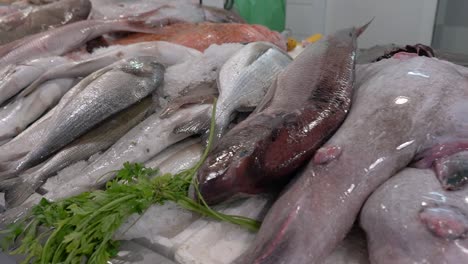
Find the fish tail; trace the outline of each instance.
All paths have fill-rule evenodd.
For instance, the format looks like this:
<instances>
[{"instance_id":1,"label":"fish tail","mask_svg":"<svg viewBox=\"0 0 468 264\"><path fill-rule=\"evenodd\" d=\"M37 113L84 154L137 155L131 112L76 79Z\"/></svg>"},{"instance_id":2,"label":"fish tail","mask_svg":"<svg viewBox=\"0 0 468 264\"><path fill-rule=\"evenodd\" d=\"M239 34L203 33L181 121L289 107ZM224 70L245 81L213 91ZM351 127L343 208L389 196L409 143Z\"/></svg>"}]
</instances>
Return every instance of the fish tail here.
<instances>
[{"instance_id":1,"label":"fish tail","mask_svg":"<svg viewBox=\"0 0 468 264\"><path fill-rule=\"evenodd\" d=\"M175 8L172 6L167 4L161 6L157 8L134 16L130 16L126 18L126 21L129 26L134 27L144 28L148 27L148 29L152 31L146 33L156 33L159 28L159 27L179 22L183 22L181 21L171 21L173 20L167 18L165 19L153 19L155 20L149 19L153 16L161 12L162 9L169 8Z\"/></svg>"},{"instance_id":2,"label":"fish tail","mask_svg":"<svg viewBox=\"0 0 468 264\"><path fill-rule=\"evenodd\" d=\"M1 181L13 178L17 176L18 172L16 169L17 162L0 162L0 181Z\"/></svg>"},{"instance_id":3,"label":"fish tail","mask_svg":"<svg viewBox=\"0 0 468 264\"><path fill-rule=\"evenodd\" d=\"M0 182L0 191L5 192L5 199L7 207L10 208L15 207L21 204L35 192L35 188L33 184L25 181L22 178L18 177L11 179L5 180Z\"/></svg>"},{"instance_id":4,"label":"fish tail","mask_svg":"<svg viewBox=\"0 0 468 264\"><path fill-rule=\"evenodd\" d=\"M199 115L191 120L187 122L181 124L175 127L174 132L174 133L179 134L183 133L188 134L204 134L210 128L210 124L211 118L207 111Z\"/></svg>"}]
</instances>

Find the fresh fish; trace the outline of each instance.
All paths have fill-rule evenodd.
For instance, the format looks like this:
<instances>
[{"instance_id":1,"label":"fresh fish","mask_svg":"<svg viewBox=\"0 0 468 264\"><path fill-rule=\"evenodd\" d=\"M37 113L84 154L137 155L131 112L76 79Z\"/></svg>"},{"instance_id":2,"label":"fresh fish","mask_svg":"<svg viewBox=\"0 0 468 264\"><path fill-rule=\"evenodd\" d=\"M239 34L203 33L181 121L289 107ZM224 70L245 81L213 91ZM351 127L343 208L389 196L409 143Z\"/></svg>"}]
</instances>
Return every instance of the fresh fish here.
<instances>
[{"instance_id":1,"label":"fresh fish","mask_svg":"<svg viewBox=\"0 0 468 264\"><path fill-rule=\"evenodd\" d=\"M340 31L306 48L284 71L279 74L263 100L252 115L229 131L217 144L198 173L199 189L204 199L209 203L219 203L238 194L254 194L273 190L283 186L290 179L290 175L300 166L311 158L314 153L342 123L350 107L353 87L356 44L357 37L366 29L367 25L361 28L353 28Z\"/></svg>"},{"instance_id":2,"label":"fresh fish","mask_svg":"<svg viewBox=\"0 0 468 264\"><path fill-rule=\"evenodd\" d=\"M79 194L85 191L89 191L102 185L113 177L112 171L120 169L125 162L138 162L143 163L166 148L188 137L187 135L175 134L172 132L175 126L190 119L195 117L198 112L210 106L208 105L198 105L188 108L182 109L169 118L165 119L160 119L158 112L152 115L131 130L119 140L110 148L85 168L79 171L73 179L65 184L62 188L54 190L45 194L45 198L53 201Z\"/></svg>"},{"instance_id":3,"label":"fresh fish","mask_svg":"<svg viewBox=\"0 0 468 264\"><path fill-rule=\"evenodd\" d=\"M168 68L165 74L165 81L160 93L161 97L166 100L171 101L172 99L184 96L211 95L217 92L216 81L219 71L222 66L232 55L244 46L240 44L225 44L221 45L213 45L204 52L203 56L194 59ZM163 101L161 105L166 106ZM177 109L172 109L172 111Z\"/></svg>"},{"instance_id":4,"label":"fresh fish","mask_svg":"<svg viewBox=\"0 0 468 264\"><path fill-rule=\"evenodd\" d=\"M12 138L21 132L30 124L40 117L46 111L55 105L66 92L76 83L74 79L68 79L57 79L44 83L35 91L26 97L21 97L13 101L0 109L0 140L10 139Z\"/></svg>"},{"instance_id":5,"label":"fresh fish","mask_svg":"<svg viewBox=\"0 0 468 264\"><path fill-rule=\"evenodd\" d=\"M16 65L11 65L5 68L0 75L0 105L6 101L16 94L29 85L37 78L42 74L52 67L56 65L62 65L70 60L62 57L53 56L55 57L49 57L37 59L24 63Z\"/></svg>"},{"instance_id":6,"label":"fresh fish","mask_svg":"<svg viewBox=\"0 0 468 264\"><path fill-rule=\"evenodd\" d=\"M153 21L147 21L148 16L158 12L158 10L153 10L136 17L131 17L108 20L86 20L64 25L64 26L26 37L22 39L0 46L0 69L11 64L16 64L24 61L46 56L62 55L80 47L88 41L107 33L119 31L144 32L152 33L154 29L153 26L161 25L161 23L167 23L159 20Z\"/></svg>"},{"instance_id":7,"label":"fresh fish","mask_svg":"<svg viewBox=\"0 0 468 264\"><path fill-rule=\"evenodd\" d=\"M174 24L155 30L153 34L139 33L132 34L127 37L119 39L109 42L112 44L126 45L139 42L161 40L170 42L193 48L198 50L203 51L211 45L216 44L220 45L224 43L245 43L261 41L270 42L276 45L281 49L286 51L286 41L279 32L272 31L265 27L260 25L238 24L199 23L197 24Z\"/></svg>"},{"instance_id":8,"label":"fresh fish","mask_svg":"<svg viewBox=\"0 0 468 264\"><path fill-rule=\"evenodd\" d=\"M40 6L32 6L23 10L0 17L0 44L4 44L24 37L44 31L50 28L62 26L62 25L86 19L91 9L91 4L89 0L63 0Z\"/></svg>"},{"instance_id":9,"label":"fresh fish","mask_svg":"<svg viewBox=\"0 0 468 264\"><path fill-rule=\"evenodd\" d=\"M370 264L368 254L366 235L363 230L358 227L353 227L353 229L347 234L345 239L341 242L339 244L333 251L325 260L322 264Z\"/></svg>"},{"instance_id":10,"label":"fresh fish","mask_svg":"<svg viewBox=\"0 0 468 264\"><path fill-rule=\"evenodd\" d=\"M163 82L164 74L164 67L158 63L156 57L139 57L120 61L89 76L77 84L78 94L67 102L54 116L48 128L48 132L35 148L16 164L9 164L10 171L5 172L3 176L7 177L14 175L39 163L49 156L86 132L93 127L113 114L118 112L141 100L152 92Z\"/></svg>"},{"instance_id":11,"label":"fresh fish","mask_svg":"<svg viewBox=\"0 0 468 264\"><path fill-rule=\"evenodd\" d=\"M44 82L51 79L62 78L72 78L83 77L88 75L119 60L140 56L152 56L157 58L158 62L167 67L197 58L203 54L195 50L178 45L162 41L156 41L154 42L139 43L126 46L113 46L97 50L91 55L92 57L84 60L63 64L57 67L53 67L41 75L28 87L20 95L26 95L31 92Z\"/></svg>"},{"instance_id":12,"label":"fresh fish","mask_svg":"<svg viewBox=\"0 0 468 264\"><path fill-rule=\"evenodd\" d=\"M369 255L371 262L376 264L391 263L445 263L449 264L468 263L468 256L467 252L468 244L467 236L468 230L468 210L467 205L468 189L457 191L445 191L440 185L433 171L429 170L407 168L400 172L382 185L372 194L363 207L360 218L362 226L365 230L369 243Z\"/></svg>"},{"instance_id":13,"label":"fresh fish","mask_svg":"<svg viewBox=\"0 0 468 264\"><path fill-rule=\"evenodd\" d=\"M465 102L468 98L468 74L462 74L461 67L438 59L422 57L415 57L410 59L390 59L362 66L357 69L356 92L350 112L343 124L333 136L316 154L303 173L288 188L275 203L267 215L257 236L255 245L240 263L320 263L341 241L352 226L367 197L385 181L418 157L418 153L426 154L425 159L438 157L434 154L449 156L451 152L458 152L468 140L468 106Z\"/></svg>"},{"instance_id":14,"label":"fresh fish","mask_svg":"<svg viewBox=\"0 0 468 264\"><path fill-rule=\"evenodd\" d=\"M57 153L37 170L32 173L24 175L20 177L0 182L0 189L5 193L5 197L8 207L14 207L19 205L25 201L36 189L42 185L47 178L58 171L75 162L86 159L98 152L107 149L132 128L140 122L154 110L153 103L151 97L147 98L136 104L116 114L105 121L94 129L80 137Z\"/></svg>"},{"instance_id":15,"label":"fresh fish","mask_svg":"<svg viewBox=\"0 0 468 264\"><path fill-rule=\"evenodd\" d=\"M216 107L216 140L219 140L225 133L235 111L241 109L254 109L264 97L268 89L279 74L292 60L287 54L277 49L272 44L261 42L255 42L247 45L231 57L222 67L219 74L218 81L219 96ZM207 137L211 119L211 114L208 110L205 115L182 126L175 128L177 132L205 133Z\"/></svg>"}]
</instances>

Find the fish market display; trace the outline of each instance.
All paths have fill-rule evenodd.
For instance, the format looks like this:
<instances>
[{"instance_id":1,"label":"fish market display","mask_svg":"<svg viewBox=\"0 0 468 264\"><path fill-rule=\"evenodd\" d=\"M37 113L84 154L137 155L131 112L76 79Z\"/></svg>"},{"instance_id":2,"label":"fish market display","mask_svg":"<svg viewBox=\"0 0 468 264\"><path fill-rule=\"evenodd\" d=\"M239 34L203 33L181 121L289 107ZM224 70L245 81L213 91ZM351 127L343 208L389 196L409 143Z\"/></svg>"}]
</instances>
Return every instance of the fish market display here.
<instances>
[{"instance_id":1,"label":"fish market display","mask_svg":"<svg viewBox=\"0 0 468 264\"><path fill-rule=\"evenodd\" d=\"M103 69L86 78L77 84L78 94L67 102L53 117L52 122L49 126L49 131L43 137L39 145L35 148L17 164L13 163L12 171L6 173L7 177L10 173L16 174L37 164L53 153L83 134L103 120L115 113L120 111L144 98L157 88L163 82L164 74L164 67L153 57L138 57L132 59L120 61L114 65Z\"/></svg>"},{"instance_id":2,"label":"fish market display","mask_svg":"<svg viewBox=\"0 0 468 264\"><path fill-rule=\"evenodd\" d=\"M357 47L356 39L365 29L367 25L362 28L343 30L309 47L282 72L278 76L262 102L257 108L255 113L229 131L219 142L213 150L198 174L199 188L204 199L209 203L220 202L240 193L254 194L272 189L291 178L290 174L310 158L344 119L350 106L354 76L355 52Z\"/></svg>"},{"instance_id":3,"label":"fish market display","mask_svg":"<svg viewBox=\"0 0 468 264\"><path fill-rule=\"evenodd\" d=\"M7 14L0 17L0 45L11 42L18 39L47 30L47 29L82 20L85 20L88 16L91 9L91 4L89 0L61 0L46 5L38 6L32 6L28 8Z\"/></svg>"},{"instance_id":4,"label":"fish market display","mask_svg":"<svg viewBox=\"0 0 468 264\"><path fill-rule=\"evenodd\" d=\"M377 264L386 263L467 263L468 259L466 252L468 245L466 234L468 230L468 209L466 203L467 189L456 191L445 191L440 185L433 171L420 169L409 168L400 172L377 189L364 205L361 215L361 226L365 229L368 240L370 261Z\"/></svg>"},{"instance_id":5,"label":"fish market display","mask_svg":"<svg viewBox=\"0 0 468 264\"><path fill-rule=\"evenodd\" d=\"M245 257L247 260L239 262L275 263L279 261L288 261L294 263L319 262L342 240L351 227L367 197L381 184L415 159L418 153L425 153L426 162L441 154L447 156L459 152L468 138L468 123L466 119L468 112L468 78L457 69L462 67L432 58L417 57L408 59L389 59L360 67L356 74L358 78L356 83L359 88L354 98L353 107L344 123L308 165L303 173L288 188L276 202L269 212L257 236L255 245Z\"/></svg>"},{"instance_id":6,"label":"fish market display","mask_svg":"<svg viewBox=\"0 0 468 264\"><path fill-rule=\"evenodd\" d=\"M109 118L96 128L85 134L61 150L50 159L37 170L29 174L25 174L21 177L13 179L9 181L0 182L0 187L5 193L6 202L11 208L19 205L23 202L39 187L43 184L48 177L54 173L75 162L86 159L97 152L105 150L113 144L128 131L135 126L151 113L153 109L153 104L151 98L147 98L133 106L126 109Z\"/></svg>"},{"instance_id":7,"label":"fish market display","mask_svg":"<svg viewBox=\"0 0 468 264\"><path fill-rule=\"evenodd\" d=\"M138 33L132 34L127 37L110 42L114 44L126 45L139 42L161 40L175 43L203 51L212 44L235 43L246 43L260 41L268 41L274 44L283 50L286 50L286 42L279 32L272 31L265 27L260 25L235 24L198 23L200 24L174 24L155 30L152 34Z\"/></svg>"},{"instance_id":8,"label":"fish market display","mask_svg":"<svg viewBox=\"0 0 468 264\"><path fill-rule=\"evenodd\" d=\"M263 98L279 72L281 72L291 61L290 57L270 44L261 42L255 42L247 45L231 57L223 66L220 71L218 79L219 98L217 102L215 119L216 125L216 138L219 140L226 131L235 111L242 109L254 109L260 102ZM189 123L177 128L178 132L202 133L210 128L211 113L207 112L200 120L192 120Z\"/></svg>"}]
</instances>

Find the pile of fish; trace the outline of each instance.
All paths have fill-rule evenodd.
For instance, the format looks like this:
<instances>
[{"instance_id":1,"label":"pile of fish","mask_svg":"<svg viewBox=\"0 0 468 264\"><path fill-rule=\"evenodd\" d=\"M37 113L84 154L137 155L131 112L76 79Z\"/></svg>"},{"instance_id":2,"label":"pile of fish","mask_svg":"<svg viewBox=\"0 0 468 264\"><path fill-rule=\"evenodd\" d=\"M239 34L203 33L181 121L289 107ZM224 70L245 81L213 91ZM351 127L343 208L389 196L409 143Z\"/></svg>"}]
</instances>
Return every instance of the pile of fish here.
<instances>
[{"instance_id":1,"label":"pile of fish","mask_svg":"<svg viewBox=\"0 0 468 264\"><path fill-rule=\"evenodd\" d=\"M126 162L139 162L167 173L176 173L191 167L200 159L208 138L213 101L217 97L213 147L197 175L200 192L205 201L219 211L264 220L261 229L255 234L229 224L202 218L171 203L153 206L141 216L135 216L122 226L114 239L125 240L116 261L127 263L188 263L291 264L314 263L468 263L468 145L468 69L441 59L426 45L407 46L404 50L358 52L358 39L370 24L341 30L309 45L294 60L285 52L286 41L281 34L259 25L247 25L236 13L198 5L198 1L182 0L76 0L30 1L0 6L0 189L6 203L0 217L2 225L12 222L27 212L43 198L54 201L103 187Z\"/></svg>"}]
</instances>

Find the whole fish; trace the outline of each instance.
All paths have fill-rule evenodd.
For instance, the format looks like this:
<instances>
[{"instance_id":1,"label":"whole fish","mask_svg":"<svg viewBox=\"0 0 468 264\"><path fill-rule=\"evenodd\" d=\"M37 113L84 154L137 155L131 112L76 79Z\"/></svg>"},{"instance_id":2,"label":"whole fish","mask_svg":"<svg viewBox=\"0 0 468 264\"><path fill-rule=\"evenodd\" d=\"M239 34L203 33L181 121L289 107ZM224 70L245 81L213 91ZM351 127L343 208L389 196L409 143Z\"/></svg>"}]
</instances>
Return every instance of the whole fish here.
<instances>
[{"instance_id":1,"label":"whole fish","mask_svg":"<svg viewBox=\"0 0 468 264\"><path fill-rule=\"evenodd\" d=\"M370 264L368 254L366 235L362 229L358 227L353 227L353 229L347 234L345 239L336 247L330 255L326 257L324 262L321 264Z\"/></svg>"},{"instance_id":2,"label":"whole fish","mask_svg":"<svg viewBox=\"0 0 468 264\"><path fill-rule=\"evenodd\" d=\"M426 154L425 158L435 158L441 154L447 156L467 146L468 138L468 106L465 102L468 98L468 73L462 74L461 67L448 62L426 57L415 57L408 59L389 59L358 67L356 84L358 88L349 114L343 124L325 145L319 150L303 172L277 200L267 215L257 236L255 244L239 263L320 263L337 245L351 228L368 196L390 177L408 165L422 153Z\"/></svg>"},{"instance_id":3,"label":"whole fish","mask_svg":"<svg viewBox=\"0 0 468 264\"><path fill-rule=\"evenodd\" d=\"M84 169L79 171L75 177L61 188L47 193L44 198L55 201L55 200L79 194L83 192L92 190L99 187L112 178L114 174L112 172L121 168L125 162L135 162L144 163L166 148L188 137L187 135L175 134L172 132L175 126L180 123L194 118L199 111L209 107L209 105L199 105L180 110L168 119L161 119L158 113L153 114L131 130L116 142L114 145L101 155Z\"/></svg>"},{"instance_id":4,"label":"whole fish","mask_svg":"<svg viewBox=\"0 0 468 264\"><path fill-rule=\"evenodd\" d=\"M91 4L89 0L61 0L46 5L38 6L32 6L23 10L0 17L0 44L4 44L24 37L44 31L50 28L62 26L62 25L86 19L91 9Z\"/></svg>"},{"instance_id":5,"label":"whole fish","mask_svg":"<svg viewBox=\"0 0 468 264\"><path fill-rule=\"evenodd\" d=\"M246 43L259 41L263 41L273 43L281 49L286 51L286 41L280 33L271 30L261 25L237 24L200 23L198 24L174 24L155 30L153 34L141 33L136 33L114 41L109 41L110 44L115 44L126 45L139 42L161 40L170 42L193 48L202 52L212 44L235 43Z\"/></svg>"},{"instance_id":6,"label":"whole fish","mask_svg":"<svg viewBox=\"0 0 468 264\"><path fill-rule=\"evenodd\" d=\"M91 57L83 60L70 62L56 67L51 68L35 79L35 81L24 90L20 95L24 96L31 92L44 82L51 79L64 78L72 78L83 77L88 75L119 60L140 56L152 56L157 58L159 63L167 67L197 58L203 54L199 52L183 46L162 41L139 43L126 46L113 46L94 51Z\"/></svg>"},{"instance_id":7,"label":"whole fish","mask_svg":"<svg viewBox=\"0 0 468 264\"><path fill-rule=\"evenodd\" d=\"M220 69L223 65L232 55L244 46L240 44L231 44L215 45L217 44L211 46L204 52L202 56L186 62L169 67L165 74L165 81L163 86L160 90L160 94L163 99L170 101L175 98L191 96L199 96L212 95L217 92L216 81ZM179 106L185 103L193 103L193 99L191 98L188 100L179 101ZM170 113L178 109L177 104L173 104ZM168 113L163 113L163 116L170 114ZM160 103L165 107L165 102Z\"/></svg>"},{"instance_id":8,"label":"whole fish","mask_svg":"<svg viewBox=\"0 0 468 264\"><path fill-rule=\"evenodd\" d=\"M19 205L25 201L35 190L43 184L48 177L71 164L81 160L86 160L92 155L100 151L107 149L132 128L140 122L154 110L153 103L150 96L140 102L122 111L107 119L95 128L77 139L65 147L57 153L37 170L31 173L12 179L0 182L0 190L5 193L5 199L8 207L14 207Z\"/></svg>"},{"instance_id":9,"label":"whole fish","mask_svg":"<svg viewBox=\"0 0 468 264\"><path fill-rule=\"evenodd\" d=\"M11 65L3 69L3 71L0 75L0 105L15 95L30 84L45 72L52 67L56 65L62 65L70 60L62 57L53 56L53 57L40 58L27 62L16 65Z\"/></svg>"},{"instance_id":10,"label":"whole fish","mask_svg":"<svg viewBox=\"0 0 468 264\"><path fill-rule=\"evenodd\" d=\"M465 188L459 191L446 191L440 185L434 172L430 170L406 168L381 185L367 200L360 215L360 222L365 231L368 239L370 263L382 264L387 263L445 263L449 264L468 263L467 249L468 245L467 235L468 229L468 209L466 203L466 197L468 197L468 189Z\"/></svg>"},{"instance_id":11,"label":"whole fish","mask_svg":"<svg viewBox=\"0 0 468 264\"><path fill-rule=\"evenodd\" d=\"M198 173L199 189L204 199L209 203L218 203L239 194L254 194L273 190L283 186L297 168L310 159L314 153L342 123L350 107L353 88L356 44L357 37L366 29L368 24L363 27L342 30L306 48L284 71L279 74L263 100L252 115L229 131L217 144Z\"/></svg>"},{"instance_id":12,"label":"whole fish","mask_svg":"<svg viewBox=\"0 0 468 264\"><path fill-rule=\"evenodd\" d=\"M275 48L272 44L261 42L256 42L247 45L232 56L221 68L217 82L218 83L219 95L216 107L216 128L215 141L220 139L225 133L235 111L242 109L254 109L264 97L268 89L279 74L292 60L287 54ZM182 126L176 128L176 132L206 133L209 129L211 117L211 113L208 110L205 115Z\"/></svg>"},{"instance_id":13,"label":"whole fish","mask_svg":"<svg viewBox=\"0 0 468 264\"><path fill-rule=\"evenodd\" d=\"M48 128L48 132L35 148L16 164L8 164L7 169L11 169L3 174L4 177L10 177L35 165L42 161L56 151L60 149L108 117L126 108L147 96L157 88L163 82L164 74L164 67L158 63L156 57L137 57L132 59L120 61L89 76L77 84L77 95L70 99L54 116Z\"/></svg>"},{"instance_id":14,"label":"whole fish","mask_svg":"<svg viewBox=\"0 0 468 264\"><path fill-rule=\"evenodd\" d=\"M13 101L0 109L0 140L10 139L22 132L26 127L37 119L45 112L56 104L57 104L61 97L76 83L74 79L67 78L69 79L58 79L49 81L43 84L34 92L25 97L21 97Z\"/></svg>"},{"instance_id":15,"label":"whole fish","mask_svg":"<svg viewBox=\"0 0 468 264\"><path fill-rule=\"evenodd\" d=\"M0 69L8 65L45 56L62 55L80 47L88 41L107 33L119 31L144 32L152 33L154 27L168 22L158 20L150 21L145 20L150 16L160 11L153 10L136 17L131 17L109 20L88 20L80 21L66 25L40 33L25 37L25 38L0 46Z\"/></svg>"}]
</instances>

